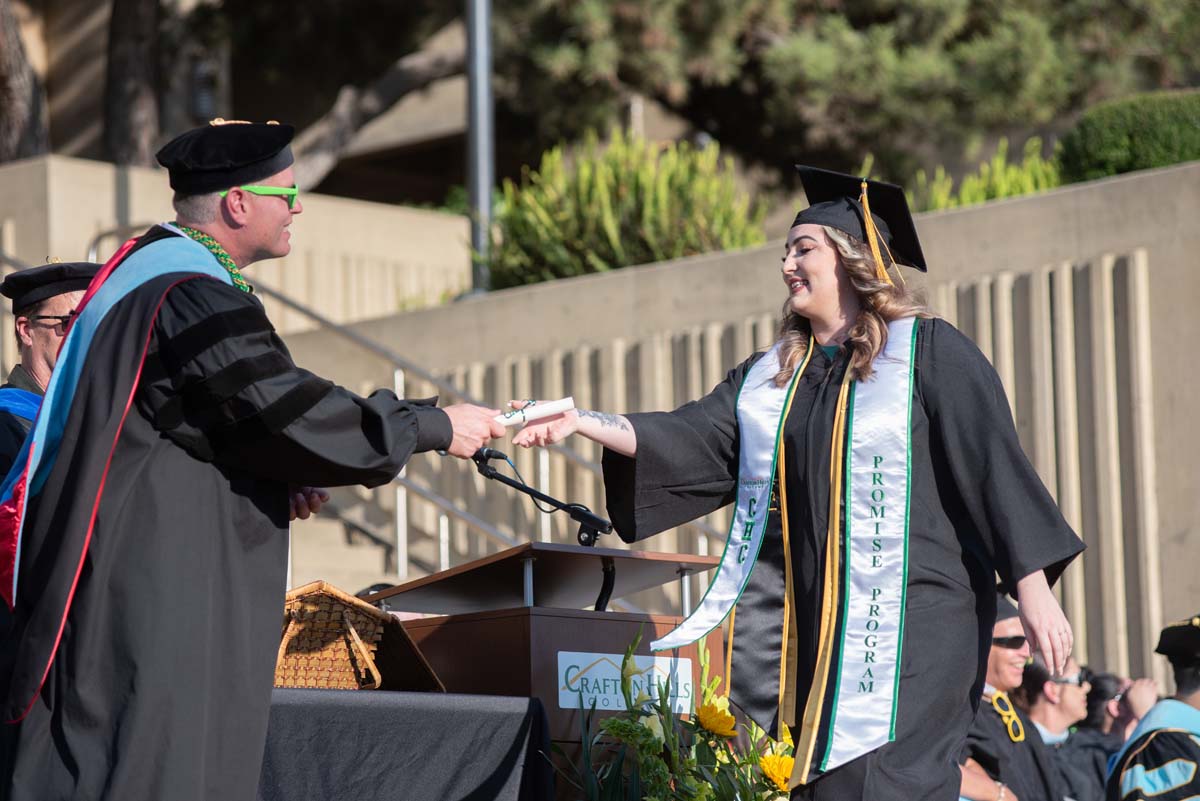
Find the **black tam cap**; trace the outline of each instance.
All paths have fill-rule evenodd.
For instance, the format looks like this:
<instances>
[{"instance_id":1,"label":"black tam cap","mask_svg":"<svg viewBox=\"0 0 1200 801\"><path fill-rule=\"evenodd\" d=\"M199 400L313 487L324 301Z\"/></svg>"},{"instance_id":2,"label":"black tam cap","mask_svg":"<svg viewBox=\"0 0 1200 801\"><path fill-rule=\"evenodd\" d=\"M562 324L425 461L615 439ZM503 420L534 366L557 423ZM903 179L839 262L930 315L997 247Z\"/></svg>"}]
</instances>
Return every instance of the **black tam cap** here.
<instances>
[{"instance_id":1,"label":"black tam cap","mask_svg":"<svg viewBox=\"0 0 1200 801\"><path fill-rule=\"evenodd\" d=\"M1156 652L1165 656L1174 664L1193 664L1200 663L1200 614L1190 618L1170 624L1162 630Z\"/></svg>"},{"instance_id":2,"label":"black tam cap","mask_svg":"<svg viewBox=\"0 0 1200 801\"><path fill-rule=\"evenodd\" d=\"M13 309L24 309L36 303L54 296L73 291L85 290L101 267L99 264L88 262L56 262L11 273L0 284L0 293L13 300Z\"/></svg>"},{"instance_id":3,"label":"black tam cap","mask_svg":"<svg viewBox=\"0 0 1200 801\"><path fill-rule=\"evenodd\" d=\"M867 183L867 201L875 227L891 253L894 261L924 271L927 267L903 189L899 186L808 166L796 165L810 207L799 212L792 225L813 224L829 226L867 242L866 215L861 201L863 181Z\"/></svg>"},{"instance_id":4,"label":"black tam cap","mask_svg":"<svg viewBox=\"0 0 1200 801\"><path fill-rule=\"evenodd\" d=\"M997 592L997 608L996 621L997 623L1010 618L1017 617L1019 614L1016 605L1002 592Z\"/></svg>"},{"instance_id":5,"label":"black tam cap","mask_svg":"<svg viewBox=\"0 0 1200 801\"><path fill-rule=\"evenodd\" d=\"M294 160L290 145L295 130L291 125L270 122L263 124L240 121L228 121L218 118L206 125L187 131L166 144L156 155L158 162L168 169L171 188L183 195L207 194L254 182L276 174L290 166Z\"/></svg>"}]
</instances>

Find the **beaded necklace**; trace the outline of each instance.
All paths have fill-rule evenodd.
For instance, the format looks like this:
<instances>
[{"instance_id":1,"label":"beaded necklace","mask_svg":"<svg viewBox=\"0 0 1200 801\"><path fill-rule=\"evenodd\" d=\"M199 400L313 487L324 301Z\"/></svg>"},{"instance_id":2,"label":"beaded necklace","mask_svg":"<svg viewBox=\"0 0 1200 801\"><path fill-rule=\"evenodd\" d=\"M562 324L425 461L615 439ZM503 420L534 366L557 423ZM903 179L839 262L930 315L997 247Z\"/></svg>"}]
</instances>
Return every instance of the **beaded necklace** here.
<instances>
[{"instance_id":1,"label":"beaded necklace","mask_svg":"<svg viewBox=\"0 0 1200 801\"><path fill-rule=\"evenodd\" d=\"M229 274L234 285L243 292L252 293L253 288L242 275L239 269L223 247L211 236L189 227L180 225L179 229L189 237L209 250L219 263Z\"/></svg>"}]
</instances>

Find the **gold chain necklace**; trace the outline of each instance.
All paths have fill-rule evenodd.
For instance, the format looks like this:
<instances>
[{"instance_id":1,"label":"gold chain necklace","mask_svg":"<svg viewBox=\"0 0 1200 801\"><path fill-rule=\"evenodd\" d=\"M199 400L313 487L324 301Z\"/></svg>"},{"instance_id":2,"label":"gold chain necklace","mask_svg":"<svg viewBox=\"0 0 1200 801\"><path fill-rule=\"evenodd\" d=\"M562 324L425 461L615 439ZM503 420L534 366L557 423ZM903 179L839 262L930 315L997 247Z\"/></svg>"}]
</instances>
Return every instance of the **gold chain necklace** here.
<instances>
[{"instance_id":1,"label":"gold chain necklace","mask_svg":"<svg viewBox=\"0 0 1200 801\"><path fill-rule=\"evenodd\" d=\"M227 252L212 236L180 224L179 229L189 237L209 250L219 263L229 274L234 285L243 292L252 293L253 289L243 276L237 266Z\"/></svg>"}]
</instances>

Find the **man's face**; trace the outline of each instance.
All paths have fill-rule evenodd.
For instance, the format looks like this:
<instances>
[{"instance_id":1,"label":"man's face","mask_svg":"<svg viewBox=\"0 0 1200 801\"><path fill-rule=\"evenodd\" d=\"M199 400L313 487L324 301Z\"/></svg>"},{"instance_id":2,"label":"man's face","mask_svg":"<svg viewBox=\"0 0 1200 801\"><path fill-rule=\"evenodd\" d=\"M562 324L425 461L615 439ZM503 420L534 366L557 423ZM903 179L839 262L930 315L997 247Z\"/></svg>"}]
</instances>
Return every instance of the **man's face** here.
<instances>
[{"instance_id":1,"label":"man's face","mask_svg":"<svg viewBox=\"0 0 1200 801\"><path fill-rule=\"evenodd\" d=\"M993 630L993 641L989 653L986 678L989 683L998 690L1008 693L1021 685L1024 667L1030 656L1030 649L1027 641L1023 641L1019 647L1011 648L996 644L995 640L1000 638L1023 637L1024 633L1019 617L1012 617L996 623Z\"/></svg>"},{"instance_id":2,"label":"man's face","mask_svg":"<svg viewBox=\"0 0 1200 801\"><path fill-rule=\"evenodd\" d=\"M31 317L17 322L22 348L22 362L28 370L36 365L39 369L34 375L49 375L56 361L59 347L65 335L65 320L45 319L51 317L65 317L75 310L84 295L83 291L73 291L54 296L45 300Z\"/></svg>"},{"instance_id":3,"label":"man's face","mask_svg":"<svg viewBox=\"0 0 1200 801\"><path fill-rule=\"evenodd\" d=\"M294 216L302 212L303 208L299 196L295 200L293 207L289 209L286 197L246 194L246 202L250 211L244 231L248 244L247 250L251 256L251 262L287 256L291 248L289 227ZM290 167L264 180L255 181L255 185L290 187L295 184L294 170Z\"/></svg>"}]
</instances>

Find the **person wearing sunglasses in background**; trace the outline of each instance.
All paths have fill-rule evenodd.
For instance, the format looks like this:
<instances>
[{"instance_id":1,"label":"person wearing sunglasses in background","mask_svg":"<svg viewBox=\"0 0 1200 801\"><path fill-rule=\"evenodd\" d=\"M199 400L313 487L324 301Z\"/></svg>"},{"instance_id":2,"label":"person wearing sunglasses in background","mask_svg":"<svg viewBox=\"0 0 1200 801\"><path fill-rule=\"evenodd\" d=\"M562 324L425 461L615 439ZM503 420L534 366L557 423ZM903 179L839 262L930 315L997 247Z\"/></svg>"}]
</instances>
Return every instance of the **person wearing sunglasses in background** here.
<instances>
[{"instance_id":1,"label":"person wearing sunglasses in background","mask_svg":"<svg viewBox=\"0 0 1200 801\"><path fill-rule=\"evenodd\" d=\"M0 476L8 472L23 444L39 408L64 335L76 305L100 265L89 263L67 263L55 262L9 274L0 284L0 293L12 300L18 359L0 390ZM0 635L6 633L11 623L10 609L0 602Z\"/></svg>"},{"instance_id":2,"label":"person wearing sunglasses in background","mask_svg":"<svg viewBox=\"0 0 1200 801\"><path fill-rule=\"evenodd\" d=\"M443 449L464 460L504 428L492 419L500 411L465 405L437 409L430 401L407 401L384 389L363 398L296 366L240 270L255 262L289 255L292 222L302 211L293 176L290 125L214 122L171 140L157 155L168 171L177 217L126 243L101 269L77 307L36 422L0 492L0 597L14 608L12 629L0 644L0 797L8 801L253 799L261 772L288 559L289 516L306 517L328 499L322 491L297 488L390 482L415 452Z\"/></svg>"},{"instance_id":3,"label":"person wearing sunglasses in background","mask_svg":"<svg viewBox=\"0 0 1200 801\"><path fill-rule=\"evenodd\" d=\"M78 304L100 265L88 262L68 263L55 262L11 273L0 284L0 293L12 300L16 343L19 362L13 367L0 391L0 474L6 474L19 452L42 400L66 330Z\"/></svg>"},{"instance_id":4,"label":"person wearing sunglasses in background","mask_svg":"<svg viewBox=\"0 0 1200 801\"><path fill-rule=\"evenodd\" d=\"M1076 725L1087 717L1087 701L1091 688L1091 674L1071 657L1062 676L1053 677L1043 661L1036 654L1025 664L1022 684L1014 694L1015 702L1033 724L1051 756L1051 760L1058 771L1064 793L1076 801L1088 801L1093 797L1080 794L1088 788L1075 778L1075 766L1068 757L1067 744L1073 735Z\"/></svg>"},{"instance_id":5,"label":"person wearing sunglasses in background","mask_svg":"<svg viewBox=\"0 0 1200 801\"><path fill-rule=\"evenodd\" d=\"M973 801L1060 801L1065 797L1062 782L1036 727L1014 703L1012 696L1022 685L1025 668L1031 653L1016 607L1001 594L997 603L997 616L988 660L983 699L970 730L962 758L962 776L961 797ZM1069 659L1067 673L1078 672L1078 665Z\"/></svg>"},{"instance_id":6,"label":"person wearing sunglasses in background","mask_svg":"<svg viewBox=\"0 0 1200 801\"><path fill-rule=\"evenodd\" d=\"M1135 680L1109 673L1093 673L1085 667L1077 678L1086 678L1089 685L1086 717L1068 730L1070 735L1059 743L1051 745L1052 753L1065 785L1067 795L1079 801L1102 801L1109 758L1119 751L1140 720L1158 700L1158 686L1153 678L1142 678ZM1043 665L1026 666L1025 678L1031 689L1044 670ZM1059 696L1069 704L1073 703L1075 693L1064 685ZM1066 678L1074 681L1077 677L1068 669ZM1039 723L1036 713L1030 713Z\"/></svg>"}]
</instances>

